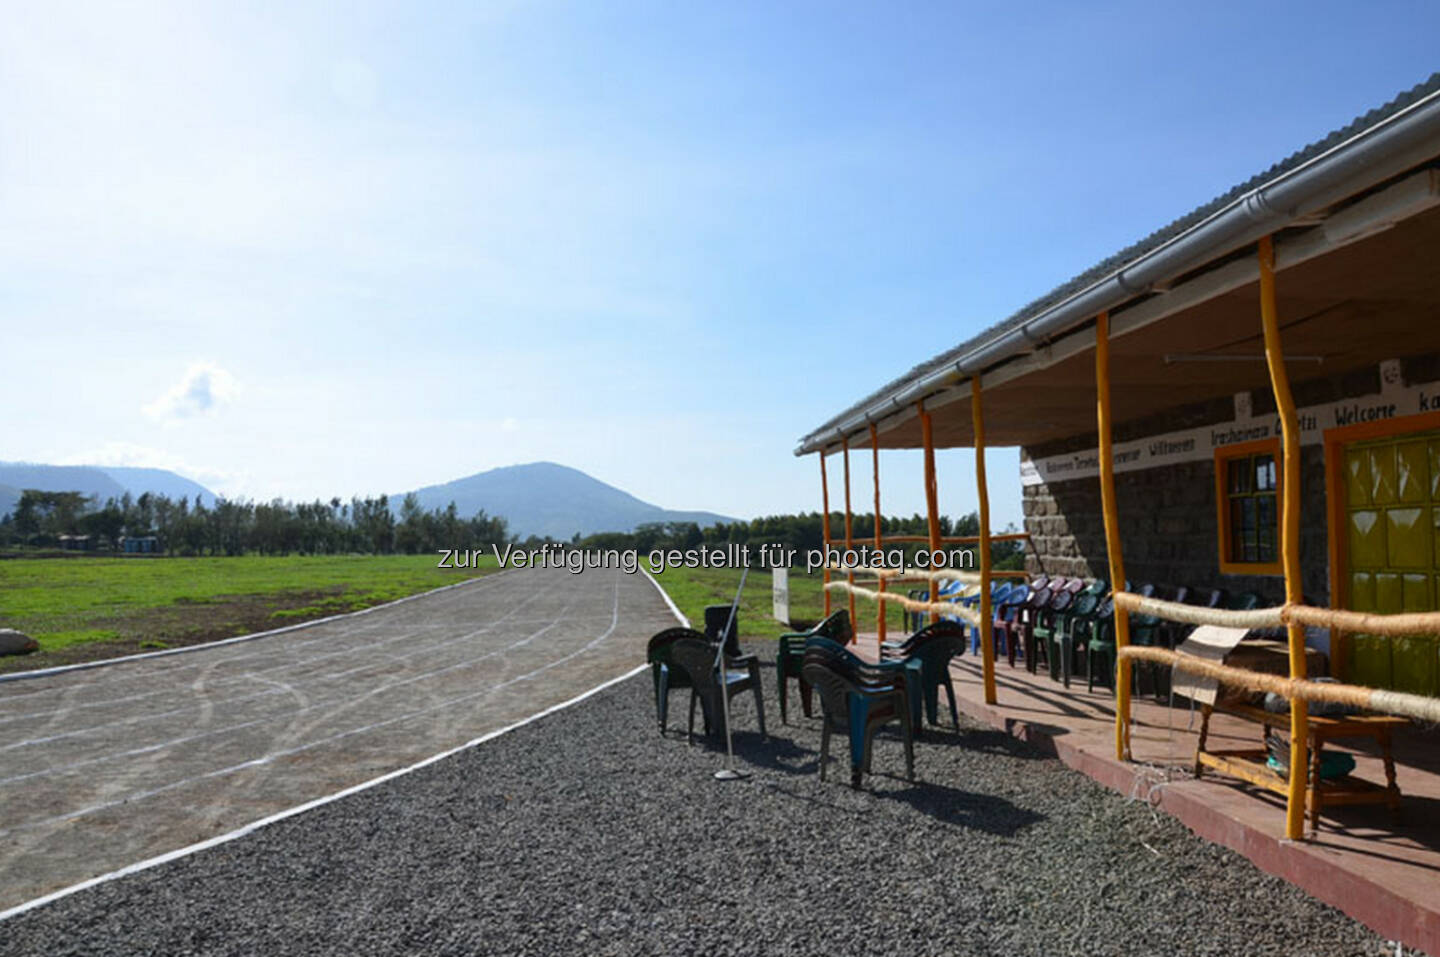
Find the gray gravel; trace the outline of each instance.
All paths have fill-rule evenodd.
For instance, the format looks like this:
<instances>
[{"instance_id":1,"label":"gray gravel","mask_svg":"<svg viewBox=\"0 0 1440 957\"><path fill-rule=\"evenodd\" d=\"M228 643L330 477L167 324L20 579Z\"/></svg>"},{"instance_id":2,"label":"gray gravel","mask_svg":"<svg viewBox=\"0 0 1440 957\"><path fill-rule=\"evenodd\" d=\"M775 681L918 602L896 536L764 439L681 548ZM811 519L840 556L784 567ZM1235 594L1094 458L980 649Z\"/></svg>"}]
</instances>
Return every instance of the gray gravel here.
<instances>
[{"instance_id":1,"label":"gray gravel","mask_svg":"<svg viewBox=\"0 0 1440 957\"><path fill-rule=\"evenodd\" d=\"M760 740L748 696L736 700L736 745L751 779L723 784L711 779L723 753L655 730L648 675L640 675L564 711L401 779L269 827L239 841L80 893L0 924L0 953L11 954L905 954L1393 954L1373 932L1140 804L1126 801L1006 735L968 722L961 734L932 732L916 747L917 784L905 783L899 739L881 738L864 792L851 791L843 755L826 785L817 780L818 722L780 726L771 682L766 691L773 738ZM671 721L683 720L685 699L675 694Z\"/></svg>"}]
</instances>

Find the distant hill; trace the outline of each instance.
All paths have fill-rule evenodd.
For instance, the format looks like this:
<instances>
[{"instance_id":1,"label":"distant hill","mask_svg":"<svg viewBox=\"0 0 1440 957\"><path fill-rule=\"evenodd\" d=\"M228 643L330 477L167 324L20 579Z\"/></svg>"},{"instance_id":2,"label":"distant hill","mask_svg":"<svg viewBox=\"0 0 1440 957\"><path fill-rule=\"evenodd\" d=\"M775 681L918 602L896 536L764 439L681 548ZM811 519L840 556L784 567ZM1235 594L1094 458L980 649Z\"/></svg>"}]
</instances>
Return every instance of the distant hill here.
<instances>
[{"instance_id":1,"label":"distant hill","mask_svg":"<svg viewBox=\"0 0 1440 957\"><path fill-rule=\"evenodd\" d=\"M118 482L135 497L145 492L163 495L173 500L185 497L193 502L197 494L207 507L214 506L217 496L203 485L165 469L133 467L106 467L100 469Z\"/></svg>"},{"instance_id":2,"label":"distant hill","mask_svg":"<svg viewBox=\"0 0 1440 957\"><path fill-rule=\"evenodd\" d=\"M43 491L78 491L87 496L96 496L100 501L113 497L118 498L128 490L134 498L145 492L159 493L174 499L184 495L192 499L198 494L207 506L214 503L215 495L203 486L167 470L144 468L88 466L60 466L30 463L0 462L0 516L14 511L23 489L37 489Z\"/></svg>"},{"instance_id":3,"label":"distant hill","mask_svg":"<svg viewBox=\"0 0 1440 957\"><path fill-rule=\"evenodd\" d=\"M523 539L531 535L567 540L577 533L584 535L608 531L630 531L640 524L659 522L695 522L703 527L735 519L709 512L667 510L641 500L576 469L548 462L502 467L445 483L414 490L424 509L445 508L453 500L462 516L469 517L482 508L488 515L506 517L511 533ZM405 493L392 498L397 510Z\"/></svg>"}]
</instances>

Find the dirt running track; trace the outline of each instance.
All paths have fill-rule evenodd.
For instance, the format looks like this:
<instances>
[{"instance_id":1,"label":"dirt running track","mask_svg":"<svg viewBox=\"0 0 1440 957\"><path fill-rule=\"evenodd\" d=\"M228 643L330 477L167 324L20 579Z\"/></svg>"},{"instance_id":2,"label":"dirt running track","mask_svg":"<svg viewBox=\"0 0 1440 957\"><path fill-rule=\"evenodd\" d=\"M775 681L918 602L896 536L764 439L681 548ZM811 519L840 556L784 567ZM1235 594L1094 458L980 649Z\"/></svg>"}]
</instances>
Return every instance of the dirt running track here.
<instances>
[{"instance_id":1,"label":"dirt running track","mask_svg":"<svg viewBox=\"0 0 1440 957\"><path fill-rule=\"evenodd\" d=\"M89 878L217 835L430 757L575 696L642 663L647 637L677 621L648 579L615 571L512 570L398 604L264 638L0 684L0 910Z\"/></svg>"}]
</instances>

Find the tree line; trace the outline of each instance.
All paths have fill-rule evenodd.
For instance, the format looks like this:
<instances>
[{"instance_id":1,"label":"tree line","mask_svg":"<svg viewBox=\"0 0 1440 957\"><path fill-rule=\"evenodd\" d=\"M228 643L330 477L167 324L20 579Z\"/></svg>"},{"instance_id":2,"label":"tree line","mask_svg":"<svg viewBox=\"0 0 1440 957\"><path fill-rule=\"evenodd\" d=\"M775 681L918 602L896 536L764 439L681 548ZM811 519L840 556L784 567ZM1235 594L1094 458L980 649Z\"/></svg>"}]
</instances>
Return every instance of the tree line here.
<instances>
[{"instance_id":1,"label":"tree line","mask_svg":"<svg viewBox=\"0 0 1440 957\"><path fill-rule=\"evenodd\" d=\"M79 492L57 492L26 489L12 513L0 517L0 547L56 548L64 536L88 536L93 550L120 550L126 538L154 538L155 551L168 555L317 554L417 554L447 548L483 548L512 541L506 519L479 511L468 519L460 516L454 503L443 509L424 510L414 494L407 495L396 514L387 496L294 502L278 499L268 502L218 499L208 508L200 497L172 499L154 492L107 499L102 503Z\"/></svg>"},{"instance_id":2,"label":"tree line","mask_svg":"<svg viewBox=\"0 0 1440 957\"><path fill-rule=\"evenodd\" d=\"M468 518L460 516L453 501L445 508L423 509L413 492L394 510L388 496L294 502L278 499L267 502L219 499L208 507L200 497L171 499L154 493L99 500L74 491L58 492L26 489L13 512L0 517L0 547L57 548L63 536L88 536L93 550L120 550L125 538L154 538L155 551L167 555L418 554L450 549L481 549L517 542L505 518L480 511ZM587 549L633 549L644 555L655 549L777 544L802 552L823 547L823 516L818 512L763 516L750 521L723 522L704 528L693 522L644 523L631 532L610 532L574 537L565 545ZM917 514L910 517L882 517L883 535L925 536L929 530L926 518ZM991 551L996 568L1023 567L1023 546L1017 542L996 542ZM941 536L978 535L978 515L973 513L955 518L940 516ZM874 514L852 515L851 539L858 545L874 543ZM844 515L838 511L830 515L832 545L844 547ZM519 543L529 548L555 540L531 536ZM903 546L908 560L926 544L910 543Z\"/></svg>"},{"instance_id":3,"label":"tree line","mask_svg":"<svg viewBox=\"0 0 1440 957\"><path fill-rule=\"evenodd\" d=\"M777 544L802 552L823 547L824 518L819 511L759 517L753 520L717 524L704 528L693 522L644 523L631 532L606 532L573 539L571 544L588 549L634 549L644 555L655 549L688 549L739 544L754 546ZM881 518L881 535L928 536L928 519L916 513L910 517L886 516ZM1019 540L993 543L991 553L995 568L1016 569L1024 567L1024 545ZM978 512L956 517L939 516L941 537L979 536ZM855 545L873 545L875 530L874 513L852 514L851 539ZM830 516L830 534L832 547L843 547L845 539L843 512L833 512ZM926 543L907 543L902 545L885 545L904 549L908 563L919 550L929 548Z\"/></svg>"}]
</instances>

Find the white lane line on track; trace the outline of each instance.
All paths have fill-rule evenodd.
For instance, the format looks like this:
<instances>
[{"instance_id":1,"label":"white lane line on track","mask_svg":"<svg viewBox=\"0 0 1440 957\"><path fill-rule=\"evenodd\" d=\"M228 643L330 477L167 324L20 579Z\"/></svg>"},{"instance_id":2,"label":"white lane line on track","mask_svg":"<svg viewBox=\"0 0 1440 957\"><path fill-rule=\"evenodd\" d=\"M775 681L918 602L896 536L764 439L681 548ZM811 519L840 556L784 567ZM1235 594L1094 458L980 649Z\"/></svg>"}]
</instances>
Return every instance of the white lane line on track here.
<instances>
[{"instance_id":1,"label":"white lane line on track","mask_svg":"<svg viewBox=\"0 0 1440 957\"><path fill-rule=\"evenodd\" d=\"M188 777L159 787L102 802L70 812L0 830L0 837L53 824L69 821L115 807L147 799L197 782L225 776L250 768L268 764L278 759L307 751L319 746L446 709L456 704L492 694L496 691L547 669L548 665L526 675L492 686L447 699L430 706L322 737L295 747L268 753L260 757ZM552 665L574 657L598 644L613 633L618 623L618 582L617 578L612 623L602 635L592 640L576 652L556 661Z\"/></svg>"},{"instance_id":2,"label":"white lane line on track","mask_svg":"<svg viewBox=\"0 0 1440 957\"><path fill-rule=\"evenodd\" d=\"M602 683L574 697L500 729L484 734L465 743L412 764L326 796L321 797L248 824L224 834L153 857L55 891L0 912L0 922L85 890L242 838L262 828L364 791L394 779L402 777L572 706L645 670L649 666L642 664L623 674ZM646 572L646 576L660 593L669 609L684 626L689 627L691 623L678 609L659 583Z\"/></svg>"},{"instance_id":3,"label":"white lane line on track","mask_svg":"<svg viewBox=\"0 0 1440 957\"><path fill-rule=\"evenodd\" d=\"M444 623L429 625L389 638L357 645L351 645L319 654L282 661L265 668L251 669L232 677L219 679L208 687L217 688L250 681L253 676L304 668L322 660L376 650L386 646L413 639L425 632L447 628ZM172 693L175 688L165 687L156 690L114 698L76 703L62 708L18 714L0 717L0 724L108 706ZM396 658L407 658L439 649L489 631L544 593L538 590L520 601L510 613L480 629L458 636L449 637L432 644L417 644L414 650ZM206 664L229 666L251 658L264 657L264 652L216 660ZM368 663L345 671L322 676L328 678L345 676L373 666ZM385 626L378 624L339 638L356 637ZM281 649L287 653L304 649L297 644ZM182 670L203 665L184 665ZM172 678L176 672L170 671L164 677ZM34 694L46 694L54 689L48 689ZM338 639L331 637L326 647ZM90 682L83 687L89 687L100 682ZM197 650L208 646L193 646ZM313 644L315 639L302 644ZM269 632L257 636L269 636ZM64 689L67 693L75 689Z\"/></svg>"},{"instance_id":4,"label":"white lane line on track","mask_svg":"<svg viewBox=\"0 0 1440 957\"><path fill-rule=\"evenodd\" d=\"M660 594L668 608L684 626L688 628L692 627L690 620L680 610L652 573L641 565L640 570Z\"/></svg>"}]
</instances>

